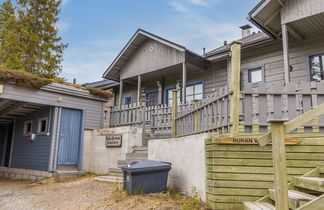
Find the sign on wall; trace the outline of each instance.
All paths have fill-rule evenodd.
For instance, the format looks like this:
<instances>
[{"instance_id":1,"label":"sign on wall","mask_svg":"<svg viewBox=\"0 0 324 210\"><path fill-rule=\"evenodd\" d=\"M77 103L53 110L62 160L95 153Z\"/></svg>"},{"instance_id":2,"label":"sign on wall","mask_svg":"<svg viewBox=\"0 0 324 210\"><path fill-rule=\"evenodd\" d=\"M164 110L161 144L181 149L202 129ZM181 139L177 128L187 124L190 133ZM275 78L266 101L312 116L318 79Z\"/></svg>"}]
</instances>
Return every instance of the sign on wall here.
<instances>
[{"instance_id":1,"label":"sign on wall","mask_svg":"<svg viewBox=\"0 0 324 210\"><path fill-rule=\"evenodd\" d=\"M105 143L106 147L121 147L122 145L122 134L109 134L106 136L106 140Z\"/></svg>"},{"instance_id":2,"label":"sign on wall","mask_svg":"<svg viewBox=\"0 0 324 210\"><path fill-rule=\"evenodd\" d=\"M252 145L259 144L259 142L257 138L243 137L227 137L223 138L216 138L216 143L219 144L243 144ZM301 140L297 138L285 138L285 144L290 145L298 144Z\"/></svg>"}]
</instances>

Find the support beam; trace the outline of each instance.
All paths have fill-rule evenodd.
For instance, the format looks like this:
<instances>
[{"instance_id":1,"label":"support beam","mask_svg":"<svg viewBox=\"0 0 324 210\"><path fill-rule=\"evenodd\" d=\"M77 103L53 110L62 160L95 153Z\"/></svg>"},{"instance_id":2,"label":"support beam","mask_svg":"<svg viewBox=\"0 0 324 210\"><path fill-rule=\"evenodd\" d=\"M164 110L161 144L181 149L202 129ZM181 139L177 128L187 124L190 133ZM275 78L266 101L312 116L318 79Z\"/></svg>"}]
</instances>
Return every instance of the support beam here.
<instances>
[{"instance_id":1,"label":"support beam","mask_svg":"<svg viewBox=\"0 0 324 210\"><path fill-rule=\"evenodd\" d=\"M141 99L141 75L138 75L138 80L137 95L137 103L140 103Z\"/></svg>"},{"instance_id":2,"label":"support beam","mask_svg":"<svg viewBox=\"0 0 324 210\"><path fill-rule=\"evenodd\" d=\"M241 43L239 42L233 42L231 45L231 72L230 85L230 89L233 93L231 97L230 104L231 106L230 111L231 109L230 116L230 121L232 125L230 131L230 136L233 137L237 137L239 134L239 126L240 104L240 80L241 58Z\"/></svg>"},{"instance_id":3,"label":"support beam","mask_svg":"<svg viewBox=\"0 0 324 210\"><path fill-rule=\"evenodd\" d=\"M304 37L297 32L291 27L288 27L287 25L287 29L290 34L294 37L300 41L303 41L304 39Z\"/></svg>"},{"instance_id":4,"label":"support beam","mask_svg":"<svg viewBox=\"0 0 324 210\"><path fill-rule=\"evenodd\" d=\"M271 121L272 145L273 164L274 174L274 179L275 201L275 205L276 209L281 210L288 210L288 190L287 171L286 162L285 139L285 130L284 121Z\"/></svg>"},{"instance_id":5,"label":"support beam","mask_svg":"<svg viewBox=\"0 0 324 210\"><path fill-rule=\"evenodd\" d=\"M118 103L120 110L122 106L122 102L123 88L123 80L120 80L119 96L119 105Z\"/></svg>"},{"instance_id":6,"label":"support beam","mask_svg":"<svg viewBox=\"0 0 324 210\"><path fill-rule=\"evenodd\" d=\"M288 84L290 82L289 69L290 68L289 61L289 42L288 33L288 29L286 24L283 24L282 27L282 34L283 48L283 52L284 68L284 72L285 84Z\"/></svg>"},{"instance_id":7,"label":"support beam","mask_svg":"<svg viewBox=\"0 0 324 210\"><path fill-rule=\"evenodd\" d=\"M181 100L182 104L186 104L186 94L187 78L187 73L186 64L187 63L183 62L182 73L182 96Z\"/></svg>"},{"instance_id":8,"label":"support beam","mask_svg":"<svg viewBox=\"0 0 324 210\"><path fill-rule=\"evenodd\" d=\"M11 104L11 101L6 99L5 99L1 101L0 104L0 108L3 106L7 106L10 102Z\"/></svg>"},{"instance_id":9,"label":"support beam","mask_svg":"<svg viewBox=\"0 0 324 210\"><path fill-rule=\"evenodd\" d=\"M11 106L8 108L0 112L0 118L5 116L11 113L15 110L20 108L24 106L25 103L21 102L16 103L15 105Z\"/></svg>"}]
</instances>

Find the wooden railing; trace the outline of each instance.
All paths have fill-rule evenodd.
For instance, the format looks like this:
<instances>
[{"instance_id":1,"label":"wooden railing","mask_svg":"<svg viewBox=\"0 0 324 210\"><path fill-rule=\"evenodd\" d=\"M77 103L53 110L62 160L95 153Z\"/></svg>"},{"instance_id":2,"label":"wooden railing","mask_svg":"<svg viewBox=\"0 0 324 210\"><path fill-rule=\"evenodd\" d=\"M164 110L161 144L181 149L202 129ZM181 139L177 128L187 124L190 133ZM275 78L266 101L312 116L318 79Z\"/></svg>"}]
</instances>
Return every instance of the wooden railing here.
<instances>
[{"instance_id":1,"label":"wooden railing","mask_svg":"<svg viewBox=\"0 0 324 210\"><path fill-rule=\"evenodd\" d=\"M311 121L320 118L324 113L324 102L318 106L310 110L303 114L298 116L290 121L273 119L275 120L269 120L269 123L271 123L271 131L262 136L258 139L260 146L264 146L271 143L272 145L272 152L274 173L275 195L275 201L276 209L288 210L288 193L287 170L286 161L285 138L286 134L289 133Z\"/></svg>"},{"instance_id":2,"label":"wooden railing","mask_svg":"<svg viewBox=\"0 0 324 210\"><path fill-rule=\"evenodd\" d=\"M324 82L305 82L301 83L289 83L287 86L280 83L274 84L263 84L256 86L246 85L243 91L241 91L240 125L244 127L244 133L258 133L267 132L269 125L268 121L274 119L283 119L290 120L305 113L320 104L324 103ZM314 131L314 129L324 130L324 116L319 117L319 118L305 124L303 130L304 133L309 133Z\"/></svg>"},{"instance_id":3,"label":"wooden railing","mask_svg":"<svg viewBox=\"0 0 324 210\"><path fill-rule=\"evenodd\" d=\"M172 121L171 116L171 106L165 104L147 107L146 107L145 103L136 103L128 105L123 105L120 109L116 107L111 108L111 113L110 127L133 126L139 127L143 125L143 117L145 124L145 128L150 129L153 131L159 131L163 130L171 132L171 125ZM189 105L179 105L178 114L179 114ZM142 114L144 109L144 115Z\"/></svg>"},{"instance_id":4,"label":"wooden railing","mask_svg":"<svg viewBox=\"0 0 324 210\"><path fill-rule=\"evenodd\" d=\"M177 116L175 121L176 125L176 136L182 136L205 132L211 131L215 131L219 133L225 133L229 132L230 120L230 99L231 93L226 86L219 89L212 94L203 99L204 100L195 101L195 103L191 104L178 115Z\"/></svg>"},{"instance_id":5,"label":"wooden railing","mask_svg":"<svg viewBox=\"0 0 324 210\"><path fill-rule=\"evenodd\" d=\"M174 136L182 136L195 134L210 131L214 131L220 134L230 133L230 129L234 129L231 112L233 92L227 87L222 87L217 90L203 99L187 105L178 105L174 119L172 117L172 106L166 105L160 105L148 107L142 104L133 104L124 106L120 109L116 108L112 108L111 113L111 127L126 126L142 126L143 110L144 108L145 126L155 131L160 130L167 130L171 132L172 122L174 125ZM265 133L269 131L270 127L269 119L283 119L290 120L305 113L320 104L324 103L324 82L305 82L303 83L291 83L284 85L280 83L274 84L264 84L254 85L248 84L244 85L244 89L240 92L239 117L240 132L249 133ZM320 132L324 132L324 115L305 124L302 129L302 133L310 133L317 129Z\"/></svg>"}]
</instances>

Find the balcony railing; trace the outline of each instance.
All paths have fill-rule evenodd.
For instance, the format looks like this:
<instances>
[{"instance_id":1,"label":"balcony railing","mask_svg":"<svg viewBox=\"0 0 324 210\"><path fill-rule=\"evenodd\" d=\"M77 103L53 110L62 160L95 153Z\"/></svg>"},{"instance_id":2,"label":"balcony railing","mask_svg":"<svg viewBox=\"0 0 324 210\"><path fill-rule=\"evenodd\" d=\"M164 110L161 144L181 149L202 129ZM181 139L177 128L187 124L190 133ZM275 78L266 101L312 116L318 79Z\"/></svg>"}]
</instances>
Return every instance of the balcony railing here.
<instances>
[{"instance_id":1,"label":"balcony railing","mask_svg":"<svg viewBox=\"0 0 324 210\"><path fill-rule=\"evenodd\" d=\"M178 106L176 118L172 120L172 111L170 106L166 105L161 105L150 107L146 107L141 104L133 104L124 106L120 109L114 107L111 112L111 127L126 126L142 126L144 116L145 127L155 131L162 130L171 132L172 123L175 123L175 136L183 136L212 131L222 134L229 133L232 125L231 120L231 101L232 93L228 87L221 87L212 94L201 100L191 104ZM240 94L240 109L239 120L240 132L249 133L265 133L270 129L268 121L275 119L277 120L282 119L290 120L308 111L324 102L324 82L304 82L302 83L289 83L287 86L281 83L271 84L266 83L257 85L246 84ZM324 115L305 124L302 131L306 133L317 131L324 132ZM143 109L146 114L143 116Z\"/></svg>"}]
</instances>

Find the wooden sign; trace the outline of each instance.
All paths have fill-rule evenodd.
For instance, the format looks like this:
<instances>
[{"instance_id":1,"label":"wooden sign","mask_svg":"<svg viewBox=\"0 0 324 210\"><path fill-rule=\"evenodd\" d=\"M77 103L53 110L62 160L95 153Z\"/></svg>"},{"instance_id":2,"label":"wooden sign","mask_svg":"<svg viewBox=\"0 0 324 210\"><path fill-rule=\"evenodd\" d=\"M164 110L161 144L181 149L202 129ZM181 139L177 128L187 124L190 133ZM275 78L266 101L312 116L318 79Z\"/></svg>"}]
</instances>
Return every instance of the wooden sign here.
<instances>
[{"instance_id":1,"label":"wooden sign","mask_svg":"<svg viewBox=\"0 0 324 210\"><path fill-rule=\"evenodd\" d=\"M259 144L258 138L240 137L227 137L223 138L216 138L216 143L219 144L230 144L247 145L255 145ZM297 138L286 138L285 140L285 144L289 145L293 145L298 144L301 140Z\"/></svg>"},{"instance_id":2,"label":"wooden sign","mask_svg":"<svg viewBox=\"0 0 324 210\"><path fill-rule=\"evenodd\" d=\"M105 143L106 147L121 147L122 145L122 134L110 134L106 136L106 140Z\"/></svg>"}]
</instances>

